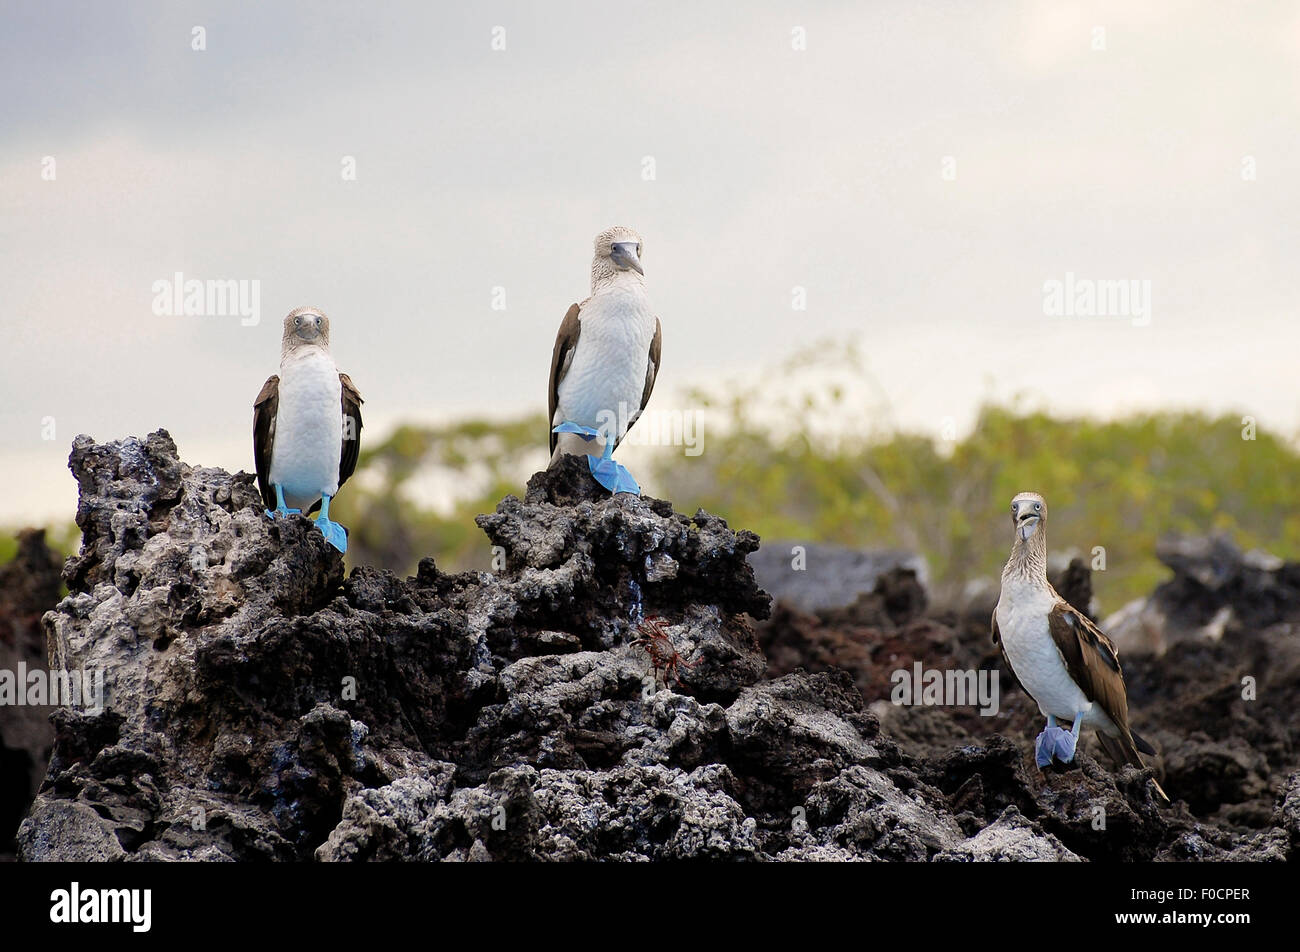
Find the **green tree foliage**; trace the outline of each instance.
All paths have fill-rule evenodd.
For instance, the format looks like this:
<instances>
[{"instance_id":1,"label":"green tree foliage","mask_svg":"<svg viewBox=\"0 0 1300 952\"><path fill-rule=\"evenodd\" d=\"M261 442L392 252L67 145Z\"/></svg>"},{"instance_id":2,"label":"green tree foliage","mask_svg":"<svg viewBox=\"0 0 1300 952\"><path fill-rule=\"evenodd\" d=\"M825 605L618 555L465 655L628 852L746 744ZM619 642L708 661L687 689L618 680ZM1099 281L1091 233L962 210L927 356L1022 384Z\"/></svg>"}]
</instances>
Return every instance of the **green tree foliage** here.
<instances>
[{"instance_id":1,"label":"green tree foliage","mask_svg":"<svg viewBox=\"0 0 1300 952\"><path fill-rule=\"evenodd\" d=\"M702 455L686 457L680 447L658 447L638 475L650 493L672 500L679 512L702 507L769 540L821 541L862 548L903 547L926 555L936 584L952 588L976 577L997 577L1011 542L1008 502L1019 490L1041 491L1051 506L1049 542L1054 553L1076 552L1092 563L1094 547L1104 547L1106 571L1094 578L1105 611L1148 591L1168 574L1153 555L1156 542L1163 534L1225 532L1244 548L1259 547L1291 559L1300 558L1300 512L1293 488L1300 483L1300 455L1290 441L1264 429L1244 440L1242 416L1178 412L1139 414L1120 419L1059 418L1017 406L984 406L971 433L956 441L889 429L873 421L888 420L888 404L851 348L823 348L794 357L779 373L788 382L805 374L815 382L773 406L762 383L716 395L693 393L686 403L708 421ZM508 493L522 495L527 478L548 461L545 420L540 414L506 422L471 420L438 426L402 425L382 442L364 447L357 473L331 510L350 530L349 564L373 564L406 575L428 554L445 570L488 569L493 554L474 520ZM56 533L50 544L72 552L76 534ZM12 551L13 541L0 534L0 560ZM820 432L817 421L838 421L835 433ZM843 420L861 423L844 431Z\"/></svg>"},{"instance_id":2,"label":"green tree foliage","mask_svg":"<svg viewBox=\"0 0 1300 952\"><path fill-rule=\"evenodd\" d=\"M487 539L474 522L475 514L492 510L505 494L522 495L526 479L548 460L545 418L541 415L503 422L472 420L437 426L403 425L378 445L364 445L356 473L331 508L331 515L349 528L349 564L371 564L411 575L422 557L433 556L440 567L448 571L489 568L492 556Z\"/></svg>"},{"instance_id":3,"label":"green tree foliage","mask_svg":"<svg viewBox=\"0 0 1300 952\"><path fill-rule=\"evenodd\" d=\"M674 447L658 448L644 477L648 489L687 513L700 506L766 538L829 542L854 547L904 547L927 555L936 584L955 587L972 578L997 576L1010 545L1009 500L1022 489L1043 492L1051 506L1050 542L1054 552L1076 552L1092 563L1095 547L1104 547L1106 570L1095 578L1098 595L1107 611L1150 590L1168 574L1154 556L1155 542L1166 533L1226 532L1244 547L1260 547L1290 558L1300 558L1300 510L1290 502L1300 472L1300 457L1290 443L1264 430L1244 441L1241 417L1184 412L1141 414L1111 421L1056 417L1012 407L985 406L971 434L952 442L918 434L866 431L832 441L813 439L795 425L804 418L803 401L791 402L787 419L752 419L746 394L735 393L719 401L698 394L691 402L709 415L704 453L690 458ZM362 456L363 478L340 497L340 517L352 530L350 560L410 572L420 557L431 553L444 569L487 568L492 554L472 519L508 493L521 494L528 475L545 464L544 421L540 416L504 423L471 422L438 427L404 427ZM416 501L415 483L437 483L451 495L438 507ZM817 407L830 415L854 413L845 389Z\"/></svg>"},{"instance_id":4,"label":"green tree foliage","mask_svg":"<svg viewBox=\"0 0 1300 952\"><path fill-rule=\"evenodd\" d=\"M1076 552L1093 564L1095 547L1104 548L1105 572L1095 577L1095 587L1106 611L1148 591L1169 574L1153 555L1156 542L1163 534L1225 532L1244 548L1260 547L1287 558L1300 557L1300 509L1293 504L1300 458L1291 442L1263 430L1246 440L1241 415L1210 416L1192 411L1139 414L1120 419L1059 418L1014 407L984 406L970 435L953 442L910 433L848 435L829 446L796 428L803 415L758 423L738 408L754 401L733 398L723 405L724 419L713 426L704 454L692 460L675 454L659 457L654 476L663 493L686 512L699 505L767 538L829 542L860 548L899 546L926 554L937 585L954 588L970 578L999 574L1011 544L1009 501L1018 491L1040 491L1050 504L1049 542L1054 552ZM828 411L847 418L857 410L834 393Z\"/></svg>"},{"instance_id":5,"label":"green tree foliage","mask_svg":"<svg viewBox=\"0 0 1300 952\"><path fill-rule=\"evenodd\" d=\"M55 524L47 527L45 541L47 545L62 557L67 558L78 550L80 542L80 531L74 522ZM17 534L21 526L6 530L0 530L0 564L4 564L14 558L18 550Z\"/></svg>"}]
</instances>

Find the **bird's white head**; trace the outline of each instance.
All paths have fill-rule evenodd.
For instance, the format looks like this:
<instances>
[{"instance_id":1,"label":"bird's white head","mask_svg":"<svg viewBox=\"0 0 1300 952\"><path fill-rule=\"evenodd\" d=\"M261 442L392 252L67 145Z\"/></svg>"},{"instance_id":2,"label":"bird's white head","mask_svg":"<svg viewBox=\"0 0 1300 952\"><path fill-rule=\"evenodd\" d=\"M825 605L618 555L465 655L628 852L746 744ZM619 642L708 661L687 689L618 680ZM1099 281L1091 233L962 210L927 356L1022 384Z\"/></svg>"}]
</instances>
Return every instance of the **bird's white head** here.
<instances>
[{"instance_id":1,"label":"bird's white head","mask_svg":"<svg viewBox=\"0 0 1300 952\"><path fill-rule=\"evenodd\" d=\"M283 321L282 355L304 346L318 346L328 350L330 339L330 330L329 319L320 309L313 307L300 307L290 312Z\"/></svg>"},{"instance_id":2,"label":"bird's white head","mask_svg":"<svg viewBox=\"0 0 1300 952\"><path fill-rule=\"evenodd\" d=\"M1047 518L1047 505L1045 500L1040 494L1032 492L1022 492L1014 497L1011 503L1014 530L1021 541L1027 541L1045 526Z\"/></svg>"},{"instance_id":3,"label":"bird's white head","mask_svg":"<svg viewBox=\"0 0 1300 952\"><path fill-rule=\"evenodd\" d=\"M612 279L621 273L634 272L638 275L645 275L641 260L643 242L641 236L632 229L622 226L613 226L595 237L592 270L593 291L598 284Z\"/></svg>"}]
</instances>

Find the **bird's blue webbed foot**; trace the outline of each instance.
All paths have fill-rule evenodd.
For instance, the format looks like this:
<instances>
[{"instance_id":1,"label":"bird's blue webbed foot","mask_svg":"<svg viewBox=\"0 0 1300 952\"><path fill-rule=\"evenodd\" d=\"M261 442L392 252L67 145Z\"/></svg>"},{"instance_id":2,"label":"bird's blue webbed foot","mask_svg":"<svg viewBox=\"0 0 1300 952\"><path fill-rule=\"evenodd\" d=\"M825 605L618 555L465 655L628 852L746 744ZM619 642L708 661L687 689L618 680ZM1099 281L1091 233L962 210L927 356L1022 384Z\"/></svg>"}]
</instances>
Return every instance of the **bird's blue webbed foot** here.
<instances>
[{"instance_id":1,"label":"bird's blue webbed foot","mask_svg":"<svg viewBox=\"0 0 1300 952\"><path fill-rule=\"evenodd\" d=\"M338 523L318 518L316 524L322 533L326 541L341 553L347 553L347 533L345 527Z\"/></svg>"},{"instance_id":2,"label":"bird's blue webbed foot","mask_svg":"<svg viewBox=\"0 0 1300 952\"><path fill-rule=\"evenodd\" d=\"M275 484L275 488L277 503L276 509L273 510L269 509L264 510L267 516L273 519L278 518L284 518L292 514L301 514L301 510L286 507L282 486Z\"/></svg>"},{"instance_id":3,"label":"bird's blue webbed foot","mask_svg":"<svg viewBox=\"0 0 1300 952\"><path fill-rule=\"evenodd\" d=\"M640 486L626 468L612 458L614 440L606 438L603 456L599 458L588 455L589 469L597 483L612 493L628 493L640 496ZM603 435L599 430L568 421L564 421L553 428L552 433L576 433L588 442Z\"/></svg>"},{"instance_id":4,"label":"bird's blue webbed foot","mask_svg":"<svg viewBox=\"0 0 1300 952\"><path fill-rule=\"evenodd\" d=\"M589 468L595 480L602 486L612 493L628 493L640 496L640 486L626 468L608 456L598 459L588 455Z\"/></svg>"},{"instance_id":5,"label":"bird's blue webbed foot","mask_svg":"<svg viewBox=\"0 0 1300 952\"><path fill-rule=\"evenodd\" d=\"M640 486L626 468L612 458L614 443L613 439L606 439L603 455L600 459L588 455L589 469L597 482L612 493L628 493L640 496Z\"/></svg>"},{"instance_id":6,"label":"bird's blue webbed foot","mask_svg":"<svg viewBox=\"0 0 1300 952\"><path fill-rule=\"evenodd\" d=\"M1047 725L1035 740L1036 765L1041 768L1048 766L1054 759L1064 763L1070 763L1075 755L1082 716L1076 715L1072 731L1057 727L1056 717L1049 716Z\"/></svg>"},{"instance_id":7,"label":"bird's blue webbed foot","mask_svg":"<svg viewBox=\"0 0 1300 952\"><path fill-rule=\"evenodd\" d=\"M341 524L331 521L328 517L330 496L324 495L322 499L322 506L320 514L316 520L316 525L328 543L342 553L347 551L347 531Z\"/></svg>"},{"instance_id":8,"label":"bird's blue webbed foot","mask_svg":"<svg viewBox=\"0 0 1300 952\"><path fill-rule=\"evenodd\" d=\"M1049 726L1035 738L1035 764L1040 768L1046 767L1052 763L1056 745L1055 734L1065 733L1060 728Z\"/></svg>"}]
</instances>

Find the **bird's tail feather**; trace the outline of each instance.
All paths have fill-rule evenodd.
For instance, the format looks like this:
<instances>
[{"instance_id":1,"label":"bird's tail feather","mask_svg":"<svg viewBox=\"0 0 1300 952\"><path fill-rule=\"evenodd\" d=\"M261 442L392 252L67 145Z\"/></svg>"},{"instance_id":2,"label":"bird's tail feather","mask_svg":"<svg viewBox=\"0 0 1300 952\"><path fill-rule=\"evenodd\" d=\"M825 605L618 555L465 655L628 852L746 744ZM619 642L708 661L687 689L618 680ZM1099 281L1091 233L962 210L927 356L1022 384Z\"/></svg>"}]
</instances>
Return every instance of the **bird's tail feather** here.
<instances>
[{"instance_id":1,"label":"bird's tail feather","mask_svg":"<svg viewBox=\"0 0 1300 952\"><path fill-rule=\"evenodd\" d=\"M1098 730L1097 737L1103 750L1116 765L1130 764L1141 769L1148 766L1143 760L1139 751L1154 755L1155 751L1150 744L1131 731L1128 738L1122 737L1109 737ZM1170 799L1157 780L1153 776L1152 781L1159 796L1168 804Z\"/></svg>"},{"instance_id":2,"label":"bird's tail feather","mask_svg":"<svg viewBox=\"0 0 1300 952\"><path fill-rule=\"evenodd\" d=\"M1135 746L1139 752L1152 756L1156 755L1155 749L1142 737L1136 731L1130 730L1130 734Z\"/></svg>"}]
</instances>

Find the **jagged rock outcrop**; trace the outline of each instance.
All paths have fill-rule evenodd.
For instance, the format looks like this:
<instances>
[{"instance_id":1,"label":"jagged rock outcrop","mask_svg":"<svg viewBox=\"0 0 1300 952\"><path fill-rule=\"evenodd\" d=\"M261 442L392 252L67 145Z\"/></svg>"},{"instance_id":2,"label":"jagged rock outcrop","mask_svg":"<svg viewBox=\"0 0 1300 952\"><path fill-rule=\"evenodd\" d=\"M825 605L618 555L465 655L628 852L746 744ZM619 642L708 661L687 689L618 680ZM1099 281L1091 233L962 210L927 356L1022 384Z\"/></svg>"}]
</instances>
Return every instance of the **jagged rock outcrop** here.
<instances>
[{"instance_id":1,"label":"jagged rock outcrop","mask_svg":"<svg viewBox=\"0 0 1300 952\"><path fill-rule=\"evenodd\" d=\"M1162 652L1177 643L1188 640L1217 641L1242 631L1258 630L1282 622L1300 623L1300 563L1289 563L1269 553L1256 550L1242 552L1230 538L1223 536L1169 536L1156 544L1156 556L1174 572L1173 578L1161 584L1151 595L1128 604L1105 620L1109 630L1120 648Z\"/></svg>"},{"instance_id":2,"label":"jagged rock outcrop","mask_svg":"<svg viewBox=\"0 0 1300 952\"><path fill-rule=\"evenodd\" d=\"M766 619L770 606L747 561L760 540L701 510L688 518L660 499L608 498L575 457L532 479L523 499L508 497L478 520L498 565L496 572L445 574L428 558L410 579L362 566L345 575L342 560L303 516L275 522L265 518L251 476L184 465L165 431L103 445L79 436L69 463L79 482L83 549L64 569L70 594L43 619L58 668L104 674L103 706L58 711L50 770L17 839L25 860L566 860L570 859L923 860L1222 858L1250 846L1254 856L1281 857L1296 849L1294 795L1282 802L1267 841L1203 827L1187 810L1157 807L1146 774L1131 768L1114 775L1083 754L1072 770L1043 775L1026 767L1025 747L972 723L965 739L916 753L905 722L897 738L884 731L849 672L794 670L770 680L752 621ZM886 618L903 640L923 616L924 587L899 577L894 588L849 610Z\"/></svg>"},{"instance_id":3,"label":"jagged rock outcrop","mask_svg":"<svg viewBox=\"0 0 1300 952\"><path fill-rule=\"evenodd\" d=\"M1293 713L1300 703L1300 630L1294 618L1288 579L1300 576L1295 566L1256 556L1232 564L1223 542L1183 542L1181 548L1187 573L1203 566L1191 555L1214 552L1223 571L1176 577L1153 595L1176 616L1207 617L1230 605L1238 621L1217 637L1181 638L1165 652L1121 650L1133 723L1160 751L1151 763L1179 807L1154 811L1130 795L1145 785L1138 775L1081 757L1078 769L1040 774L1024 761L1043 722L1036 704L1003 668L988 623L996 596L964 600L959 607L931 606L911 593L917 581L906 569L886 573L850 607L808 614L782 603L757 630L773 678L803 666L813 671L839 667L851 674L882 728L929 783L950 794L967 831L994 820L1010 805L1078 855L1093 859L1277 859L1295 855L1287 796L1300 770L1300 742ZM986 717L974 706L894 705L891 701L892 676L919 663L927 669L997 672L998 712ZM1077 559L1051 573L1054 586L1080 605L1092 599L1090 571ZM1251 592L1267 593L1258 603Z\"/></svg>"}]
</instances>

